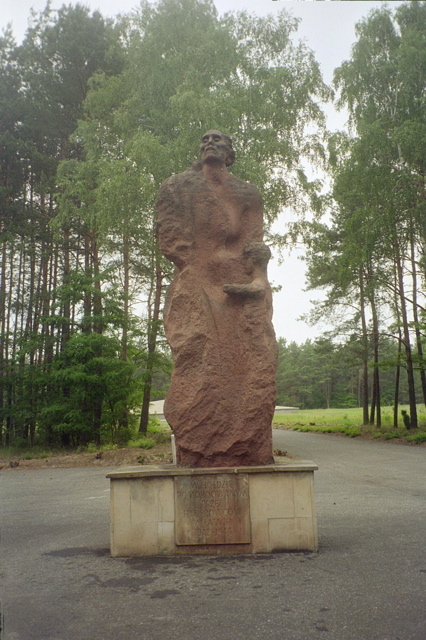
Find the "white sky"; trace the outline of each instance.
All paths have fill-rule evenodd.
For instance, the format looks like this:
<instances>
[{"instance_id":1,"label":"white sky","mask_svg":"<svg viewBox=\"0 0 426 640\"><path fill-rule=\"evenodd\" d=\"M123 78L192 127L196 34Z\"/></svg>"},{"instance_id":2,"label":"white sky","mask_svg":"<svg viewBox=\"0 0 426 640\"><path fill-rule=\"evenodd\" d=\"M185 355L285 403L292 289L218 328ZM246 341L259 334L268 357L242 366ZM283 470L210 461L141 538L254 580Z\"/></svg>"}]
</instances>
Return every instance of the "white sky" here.
<instances>
[{"instance_id":1,"label":"white sky","mask_svg":"<svg viewBox=\"0 0 426 640\"><path fill-rule=\"evenodd\" d=\"M336 1L287 0L215 0L215 4L220 14L235 10L246 10L257 15L275 14L283 8L302 20L295 38L304 40L315 53L326 83L331 82L334 69L350 56L351 47L355 40L355 24L373 8L382 6L384 2L364 0ZM320 293L303 291L305 281L304 274L304 264L295 252L286 258L280 267L275 259L270 266L269 272L271 282L282 285L282 291L274 296L274 323L277 336L300 343L319 336L325 328L318 325L311 327L298 319L300 315L308 312L312 306L310 301L320 297ZM16 40L20 43L26 30L31 8L41 12L46 5L46 0L0 0L0 29L4 29L8 23L12 23L12 29ZM105 16L114 16L120 13L127 13L138 6L138 2L130 0L83 0L79 3L89 7L93 11L97 9ZM331 130L342 129L345 124L345 115L336 113L328 107L328 125ZM64 4L77 4L77 0L51 1L52 9L58 9ZM386 3L392 7L401 4L400 0Z\"/></svg>"}]
</instances>

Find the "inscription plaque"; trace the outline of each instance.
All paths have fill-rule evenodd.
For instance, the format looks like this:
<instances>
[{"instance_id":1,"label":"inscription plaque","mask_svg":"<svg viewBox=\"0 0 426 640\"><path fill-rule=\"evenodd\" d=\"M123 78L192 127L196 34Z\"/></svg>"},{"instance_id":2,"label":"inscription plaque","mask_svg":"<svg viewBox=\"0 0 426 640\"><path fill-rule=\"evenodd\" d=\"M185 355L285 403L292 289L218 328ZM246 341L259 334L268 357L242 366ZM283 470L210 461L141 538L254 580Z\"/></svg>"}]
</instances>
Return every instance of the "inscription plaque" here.
<instances>
[{"instance_id":1,"label":"inscription plaque","mask_svg":"<svg viewBox=\"0 0 426 640\"><path fill-rule=\"evenodd\" d=\"M175 533L177 545L210 545L251 543L249 493L248 474L220 474L208 476L181 476L175 477Z\"/></svg>"}]
</instances>

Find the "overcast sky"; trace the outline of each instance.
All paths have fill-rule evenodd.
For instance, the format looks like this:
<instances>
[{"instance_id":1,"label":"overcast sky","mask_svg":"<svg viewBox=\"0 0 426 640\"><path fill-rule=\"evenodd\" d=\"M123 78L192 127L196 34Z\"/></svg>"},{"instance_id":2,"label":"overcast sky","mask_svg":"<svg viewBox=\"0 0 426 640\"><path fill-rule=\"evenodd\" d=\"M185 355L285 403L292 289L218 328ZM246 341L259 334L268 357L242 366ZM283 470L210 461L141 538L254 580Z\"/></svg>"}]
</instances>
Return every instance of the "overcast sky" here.
<instances>
[{"instance_id":1,"label":"overcast sky","mask_svg":"<svg viewBox=\"0 0 426 640\"><path fill-rule=\"evenodd\" d=\"M355 41L355 24L374 8L382 6L384 2L357 0L344 1L280 0L215 0L215 4L220 14L233 10L246 10L257 15L275 14L283 8L301 20L296 37L305 40L306 44L314 51L320 64L325 82L331 83L333 70L350 57L351 46ZM277 336L300 343L309 338L314 339L326 328L318 325L311 327L303 322L297 320L300 315L308 312L312 305L310 301L321 296L315 292L304 293L304 263L298 259L297 254L293 252L280 267L274 259L270 267L270 278L273 284L280 284L283 290L274 296L274 322ZM0 28L5 28L10 22L16 41L21 42L27 27L31 7L40 12L46 5L46 0L0 0ZM111 16L132 11L139 3L132 0L84 0L79 3L88 6L92 11L97 9L105 16ZM345 125L345 114L337 114L328 108L328 125L331 130L342 129ZM52 9L58 9L64 4L77 4L77 0L51 1ZM402 3L393 1L386 3L393 7Z\"/></svg>"}]
</instances>

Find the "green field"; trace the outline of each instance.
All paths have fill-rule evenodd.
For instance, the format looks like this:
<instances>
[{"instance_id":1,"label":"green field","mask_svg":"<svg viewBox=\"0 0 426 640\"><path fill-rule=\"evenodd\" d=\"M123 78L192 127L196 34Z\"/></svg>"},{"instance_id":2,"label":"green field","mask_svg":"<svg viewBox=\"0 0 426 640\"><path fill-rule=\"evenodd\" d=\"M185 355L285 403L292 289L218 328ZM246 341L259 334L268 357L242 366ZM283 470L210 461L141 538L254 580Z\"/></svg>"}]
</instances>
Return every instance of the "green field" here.
<instances>
[{"instance_id":1,"label":"green field","mask_svg":"<svg viewBox=\"0 0 426 640\"><path fill-rule=\"evenodd\" d=\"M380 429L370 425L362 426L362 408L300 410L293 413L275 414L272 427L277 428L324 433L340 433L352 437L357 437L361 436L384 439L401 439L411 443L420 444L426 441L426 414L424 405L418 405L418 414L419 428L407 430L402 421L401 409L408 410L408 407L400 407L398 429L393 428L393 407L382 407L382 425Z\"/></svg>"}]
</instances>

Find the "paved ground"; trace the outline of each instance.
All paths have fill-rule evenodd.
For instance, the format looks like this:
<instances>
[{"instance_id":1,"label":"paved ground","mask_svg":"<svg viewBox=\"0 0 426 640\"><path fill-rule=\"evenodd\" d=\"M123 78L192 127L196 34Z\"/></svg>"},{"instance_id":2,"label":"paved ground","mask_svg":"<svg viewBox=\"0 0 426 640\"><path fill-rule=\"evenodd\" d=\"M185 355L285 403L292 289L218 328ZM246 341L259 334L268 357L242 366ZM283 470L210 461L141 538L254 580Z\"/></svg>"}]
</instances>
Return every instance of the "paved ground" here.
<instances>
[{"instance_id":1,"label":"paved ground","mask_svg":"<svg viewBox=\"0 0 426 640\"><path fill-rule=\"evenodd\" d=\"M316 474L316 490L321 552L223 558L137 559L110 559L108 552L109 488L104 469L64 469L3 472L0 476L2 516L2 596L4 619L3 640L363 640L426 640L426 449L320 435L281 431L274 434L275 445L297 456L316 461L321 469Z\"/></svg>"}]
</instances>

